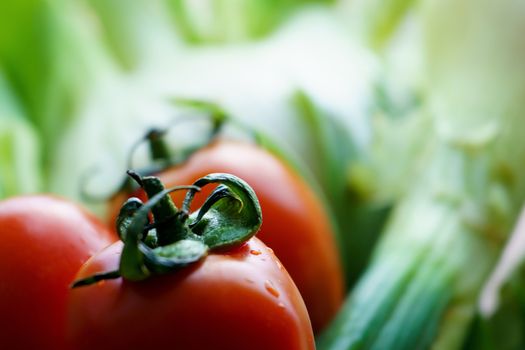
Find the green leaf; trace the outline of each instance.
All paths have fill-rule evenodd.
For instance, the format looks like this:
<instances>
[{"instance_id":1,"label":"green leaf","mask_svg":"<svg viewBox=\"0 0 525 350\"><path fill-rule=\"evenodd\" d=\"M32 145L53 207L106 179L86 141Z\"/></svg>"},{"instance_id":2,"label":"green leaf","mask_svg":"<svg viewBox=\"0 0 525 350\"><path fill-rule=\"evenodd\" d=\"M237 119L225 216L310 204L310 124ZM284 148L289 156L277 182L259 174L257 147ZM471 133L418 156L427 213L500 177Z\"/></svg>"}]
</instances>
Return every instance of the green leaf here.
<instances>
[{"instance_id":1,"label":"green leaf","mask_svg":"<svg viewBox=\"0 0 525 350\"><path fill-rule=\"evenodd\" d=\"M337 237L346 274L346 280L349 286L353 284L365 268L377 238L390 213L392 205L391 201L377 201L369 196L363 195L362 186L352 178L363 161L363 155L359 150L353 137L338 120L320 111L311 98L305 92L298 90L294 97L294 103L299 112L301 126L310 144L309 155L312 159L308 162L325 194L339 233ZM378 184L374 182L370 185L372 191L376 190ZM366 179L373 178L368 173Z\"/></svg>"}]
</instances>

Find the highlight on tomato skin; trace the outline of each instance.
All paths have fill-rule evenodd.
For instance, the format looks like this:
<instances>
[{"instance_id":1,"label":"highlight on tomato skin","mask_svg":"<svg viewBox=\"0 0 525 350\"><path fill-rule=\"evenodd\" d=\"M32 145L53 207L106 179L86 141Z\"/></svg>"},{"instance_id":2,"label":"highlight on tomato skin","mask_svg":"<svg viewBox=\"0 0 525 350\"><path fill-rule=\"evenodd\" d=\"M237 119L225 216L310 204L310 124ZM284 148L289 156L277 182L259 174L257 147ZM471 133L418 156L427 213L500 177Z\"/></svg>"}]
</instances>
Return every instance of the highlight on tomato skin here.
<instances>
[{"instance_id":1,"label":"highlight on tomato skin","mask_svg":"<svg viewBox=\"0 0 525 350\"><path fill-rule=\"evenodd\" d=\"M104 281L72 290L69 297L69 338L76 349L110 348L115 349L161 348L203 350L214 349L243 350L247 349L304 350L315 349L313 334L305 305L294 283L273 252L257 238L252 238L242 246L226 252L212 253L200 262L180 270L139 282L130 282L121 278ZM117 242L93 257L82 268L76 278L81 278L97 273L114 270L118 267L122 243Z\"/></svg>"},{"instance_id":2,"label":"highlight on tomato skin","mask_svg":"<svg viewBox=\"0 0 525 350\"><path fill-rule=\"evenodd\" d=\"M0 282L0 314L2 318L0 333L0 349L70 349L65 340L67 295L74 276L83 263L91 256L117 239L101 222L81 208L71 202L48 195L17 196L0 203Z\"/></svg>"},{"instance_id":3,"label":"highlight on tomato skin","mask_svg":"<svg viewBox=\"0 0 525 350\"><path fill-rule=\"evenodd\" d=\"M234 174L249 183L256 193L262 208L264 218L262 227L257 236L272 248L294 280L300 291L307 306L314 331L317 334L331 321L340 308L344 299L344 277L332 226L326 210L314 192L297 173L277 157L257 146L246 142L218 140L196 152L185 162L156 174L167 187L191 183L200 177L211 172L222 172ZM110 205L109 220L113 223L121 203L129 196L136 196L145 200L145 194L139 190L131 194L121 193L114 197ZM199 207L210 189L203 189L203 194L195 198L194 208ZM172 197L177 205L183 201L182 194L173 192Z\"/></svg>"}]
</instances>

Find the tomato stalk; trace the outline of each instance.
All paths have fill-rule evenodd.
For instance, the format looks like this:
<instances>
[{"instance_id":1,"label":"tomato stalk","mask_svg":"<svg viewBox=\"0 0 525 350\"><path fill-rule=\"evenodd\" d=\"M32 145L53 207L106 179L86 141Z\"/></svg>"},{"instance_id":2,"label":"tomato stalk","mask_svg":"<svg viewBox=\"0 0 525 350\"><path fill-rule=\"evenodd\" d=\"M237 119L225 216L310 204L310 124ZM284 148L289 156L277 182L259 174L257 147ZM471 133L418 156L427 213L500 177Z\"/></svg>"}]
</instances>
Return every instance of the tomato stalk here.
<instances>
[{"instance_id":1,"label":"tomato stalk","mask_svg":"<svg viewBox=\"0 0 525 350\"><path fill-rule=\"evenodd\" d=\"M170 153L166 144L163 140L162 140L167 130L153 128L147 133L146 137L149 142L150 154L153 160L157 160L164 161L170 159Z\"/></svg>"},{"instance_id":2,"label":"tomato stalk","mask_svg":"<svg viewBox=\"0 0 525 350\"><path fill-rule=\"evenodd\" d=\"M259 202L251 187L242 180L232 175L219 173L211 174L199 179L192 186L178 186L166 190L158 178L151 176L142 177L135 172L129 170L127 174L142 187L150 200L144 204L137 198L131 198L123 205L117 219L117 230L124 243L118 271L111 271L87 277L73 283L73 288L92 284L102 280L122 277L128 280L137 281L143 280L153 275L164 274L176 270L203 259L210 250L232 248L241 245L255 235L262 223L262 216ZM200 209L190 215L189 210L196 192L208 184L219 184L206 200ZM176 207L169 194L178 190L188 190L181 211ZM149 212L152 211L154 222L149 222Z\"/></svg>"},{"instance_id":3,"label":"tomato stalk","mask_svg":"<svg viewBox=\"0 0 525 350\"><path fill-rule=\"evenodd\" d=\"M185 99L174 99L172 102L177 105L193 109L200 113L195 113L183 116L177 119L170 125L164 128L152 128L143 135L130 149L127 162L127 167L131 169L135 168L133 164L133 157L137 148L146 142L149 148L149 155L152 163L139 170L142 174L151 175L155 174L171 166L175 166L184 162L194 153L213 142L217 137L226 122L234 123L225 111L217 105L206 101ZM171 152L165 141L165 136L171 128L185 122L197 119L198 118L204 118L210 122L211 126L209 134L202 141L195 145L180 149L175 152ZM123 191L130 194L135 188L133 182L130 177L126 177L118 189L113 193L110 196ZM85 190L84 184L81 191L84 199L97 202L101 199L92 195Z\"/></svg>"},{"instance_id":4,"label":"tomato stalk","mask_svg":"<svg viewBox=\"0 0 525 350\"><path fill-rule=\"evenodd\" d=\"M204 100L175 98L171 101L178 106L186 107L197 112L179 117L170 125L164 128L152 128L143 135L130 149L127 164L128 169L134 169L133 157L137 148L144 143L148 145L151 163L140 169L140 173L148 175L154 175L170 167L179 165L187 161L192 154L215 142L226 124L233 126L252 139L254 143L276 155L283 160L305 178L311 186L318 187L314 179L301 164L287 154L266 135L232 118L221 106ZM179 148L171 151L165 140L166 135L170 129L182 123L196 119L203 118L210 123L210 130L203 140L195 145ZM136 189L130 177L126 177L118 189L110 197L120 192L131 193ZM83 185L82 196L87 200L97 202L101 200L86 191ZM316 192L320 194L321 190L317 188Z\"/></svg>"},{"instance_id":5,"label":"tomato stalk","mask_svg":"<svg viewBox=\"0 0 525 350\"><path fill-rule=\"evenodd\" d=\"M179 211L169 196L163 196L152 208L153 216L156 218L157 224L155 225L157 241L159 245L165 245L170 244L182 239L186 236L184 224L187 218L187 213L181 212ZM129 176L135 180L145 191L149 198L152 198L156 195L164 190L164 186L158 178L150 176L142 178L136 172L128 171ZM183 189L190 189L193 187L183 187L175 187L174 190Z\"/></svg>"}]
</instances>

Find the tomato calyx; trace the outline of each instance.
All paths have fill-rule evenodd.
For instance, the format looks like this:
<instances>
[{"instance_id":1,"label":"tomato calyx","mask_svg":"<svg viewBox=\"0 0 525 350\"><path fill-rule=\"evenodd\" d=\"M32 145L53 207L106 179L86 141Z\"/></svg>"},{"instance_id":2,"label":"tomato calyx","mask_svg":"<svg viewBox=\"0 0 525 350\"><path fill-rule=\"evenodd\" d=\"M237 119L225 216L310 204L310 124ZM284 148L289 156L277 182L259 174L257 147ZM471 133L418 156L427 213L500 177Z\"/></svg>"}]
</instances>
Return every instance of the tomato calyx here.
<instances>
[{"instance_id":1,"label":"tomato calyx","mask_svg":"<svg viewBox=\"0 0 525 350\"><path fill-rule=\"evenodd\" d=\"M139 198L130 198L123 205L116 221L117 231L124 244L118 270L94 275L74 282L73 288L92 284L107 279L122 277L131 281L141 281L153 275L165 274L182 268L203 259L209 251L230 249L241 245L257 233L262 223L262 212L257 198L251 187L241 179L231 174L215 173L202 177L190 186L179 186L166 190L158 178L153 176L143 177L132 171L128 171L128 175L143 188L149 199L145 204ZM202 207L190 214L190 206L196 194L203 187L210 184L218 185L207 198ZM175 206L169 194L178 190L188 190L180 209ZM150 211L154 222L150 222Z\"/></svg>"}]
</instances>

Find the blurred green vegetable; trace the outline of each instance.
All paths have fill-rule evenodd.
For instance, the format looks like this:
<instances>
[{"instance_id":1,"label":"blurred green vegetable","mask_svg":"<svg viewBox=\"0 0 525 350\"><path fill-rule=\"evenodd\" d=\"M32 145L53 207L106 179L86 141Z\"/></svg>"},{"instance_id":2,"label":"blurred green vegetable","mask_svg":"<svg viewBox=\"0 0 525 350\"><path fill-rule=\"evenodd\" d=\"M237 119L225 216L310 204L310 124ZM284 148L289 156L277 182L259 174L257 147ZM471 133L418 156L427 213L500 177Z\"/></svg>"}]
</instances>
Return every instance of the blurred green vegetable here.
<instances>
[{"instance_id":1,"label":"blurred green vegetable","mask_svg":"<svg viewBox=\"0 0 525 350\"><path fill-rule=\"evenodd\" d=\"M341 0L341 7L346 8L349 15L349 21L355 34L367 45L375 49L382 49L398 28L411 8L419 0Z\"/></svg>"},{"instance_id":2,"label":"blurred green vegetable","mask_svg":"<svg viewBox=\"0 0 525 350\"><path fill-rule=\"evenodd\" d=\"M41 141L40 146L42 159L39 163L46 175L58 141L75 114L89 88L94 68L99 72L103 66L99 57L100 51L89 30L89 18L77 2L62 1L35 0L31 1L0 2L0 64L3 68L5 77L10 85L10 89L20 102L28 119L33 125Z\"/></svg>"},{"instance_id":3,"label":"blurred green vegetable","mask_svg":"<svg viewBox=\"0 0 525 350\"><path fill-rule=\"evenodd\" d=\"M490 315L477 314L471 326L465 343L462 349L471 350L506 350L523 349L525 346L525 337L522 330L525 329L525 287L523 283L525 279L523 267L511 276L500 292L499 290L501 301L496 311Z\"/></svg>"},{"instance_id":4,"label":"blurred green vegetable","mask_svg":"<svg viewBox=\"0 0 525 350\"><path fill-rule=\"evenodd\" d=\"M206 0L202 1L186 0L166 0L175 25L185 40L193 44L227 43L247 41L255 39L260 39L269 34L285 19L300 6L309 3L333 3L335 0L246 0L242 1L220 0Z\"/></svg>"},{"instance_id":5,"label":"blurred green vegetable","mask_svg":"<svg viewBox=\"0 0 525 350\"><path fill-rule=\"evenodd\" d=\"M525 337L522 330L525 326L525 223L525 212L523 210L511 236L507 241L506 245L490 277L485 283L479 299L479 307L477 316L471 326L464 349L475 349L480 348L489 350L504 349L522 349L525 345Z\"/></svg>"},{"instance_id":6,"label":"blurred green vegetable","mask_svg":"<svg viewBox=\"0 0 525 350\"><path fill-rule=\"evenodd\" d=\"M483 283L494 265L525 198L525 142L523 138L525 101L525 51L520 34L525 31L525 5L512 1L499 2L466 0L460 1L427 0L423 5L425 61L428 97L425 108L433 118L426 146L421 149L425 159L420 172L411 175L412 185L391 219L365 275L359 282L337 320L319 341L319 349L357 349L366 348L389 349L424 348L453 349L460 347L465 337L467 328L475 313L477 297Z\"/></svg>"},{"instance_id":7,"label":"blurred green vegetable","mask_svg":"<svg viewBox=\"0 0 525 350\"><path fill-rule=\"evenodd\" d=\"M168 10L163 1L155 0L136 0L131 3L125 0L85 0L86 8L93 11L92 15L96 18L101 37L109 49L121 66L128 71L136 70L145 64L156 64L175 54L180 44L180 40L169 17Z\"/></svg>"},{"instance_id":8,"label":"blurred green vegetable","mask_svg":"<svg viewBox=\"0 0 525 350\"><path fill-rule=\"evenodd\" d=\"M24 112L16 99L12 94L7 82L0 72L0 199L23 193L30 193L40 190L41 186L41 171L39 166L40 146L39 140L34 130L25 118Z\"/></svg>"},{"instance_id":9,"label":"blurred green vegetable","mask_svg":"<svg viewBox=\"0 0 525 350\"><path fill-rule=\"evenodd\" d=\"M306 162L320 184L327 198L329 207L335 218L336 225L339 231L339 242L348 284L350 286L357 280L366 265L377 238L390 212L392 204L390 200L377 201L366 193L375 186L357 180L359 169L364 156L362 151L358 149L353 136L339 121L323 113L305 93L299 91L295 97L299 117L302 121L302 133L306 140L310 140L309 149L303 153L309 155L310 161ZM349 184L349 176L354 176L353 181Z\"/></svg>"}]
</instances>

